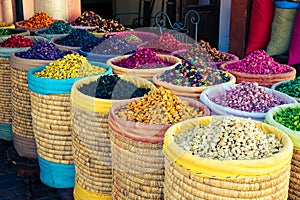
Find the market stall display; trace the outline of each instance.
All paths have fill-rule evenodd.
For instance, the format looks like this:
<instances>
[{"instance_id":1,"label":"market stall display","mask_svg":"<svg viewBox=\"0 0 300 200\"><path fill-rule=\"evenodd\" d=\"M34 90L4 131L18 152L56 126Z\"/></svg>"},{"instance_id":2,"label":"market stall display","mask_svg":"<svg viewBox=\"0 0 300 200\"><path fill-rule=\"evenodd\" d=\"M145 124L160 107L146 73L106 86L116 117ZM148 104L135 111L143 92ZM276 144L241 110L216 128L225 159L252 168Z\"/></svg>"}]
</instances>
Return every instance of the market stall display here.
<instances>
[{"instance_id":1,"label":"market stall display","mask_svg":"<svg viewBox=\"0 0 300 200\"><path fill-rule=\"evenodd\" d=\"M179 98L170 91L161 87L136 100L131 100L113 105L110 111L108 122L110 135L112 159L113 179L113 199L125 198L134 199L163 199L164 168L164 156L162 152L163 139L165 132L171 125L190 118L210 115L209 109L198 101L186 98Z\"/></svg>"},{"instance_id":2,"label":"market stall display","mask_svg":"<svg viewBox=\"0 0 300 200\"><path fill-rule=\"evenodd\" d=\"M11 83L12 91L11 89L12 111L12 126L13 138L14 146L19 155L26 158L37 159L37 154L36 143L34 138L34 134L32 124L30 95L28 87L27 73L30 69L47 64L64 56L69 52L62 52L51 43L46 41L44 42L39 42L35 44L27 50L22 51L18 51L11 54L10 62L11 70Z\"/></svg>"},{"instance_id":3,"label":"market stall display","mask_svg":"<svg viewBox=\"0 0 300 200\"><path fill-rule=\"evenodd\" d=\"M234 61L225 63L220 66L220 69L228 71L236 77L236 82L239 83L243 81L253 82L257 82L260 86L270 87L274 84L281 81L286 80L293 80L296 76L296 71L293 67L286 65L281 64L277 62L263 50L256 50L245 57L239 61Z\"/></svg>"},{"instance_id":4,"label":"market stall display","mask_svg":"<svg viewBox=\"0 0 300 200\"><path fill-rule=\"evenodd\" d=\"M299 167L300 159L300 103L294 104L289 104L276 107L270 110L266 115L265 122L273 126L278 128L282 131L289 136L293 143L294 147L293 155L292 160L291 174L289 186L289 199L294 200L298 199L300 191L299 187L300 179L300 165Z\"/></svg>"},{"instance_id":5,"label":"market stall display","mask_svg":"<svg viewBox=\"0 0 300 200\"><path fill-rule=\"evenodd\" d=\"M112 68L115 74L125 74L132 75L151 80L156 73L164 71L170 69L174 68L177 64L182 63L180 59L173 56L160 54L156 54L152 49L144 48L140 48L131 55L121 56L109 59L106 63Z\"/></svg>"},{"instance_id":6,"label":"market stall display","mask_svg":"<svg viewBox=\"0 0 300 200\"><path fill-rule=\"evenodd\" d=\"M272 108L283 104L296 103L295 99L283 93L264 87L258 86L258 83L247 82L243 82L239 84L225 84L218 86L214 86L202 92L200 96L200 101L204 103L211 111L215 115L231 115L241 117L252 118L253 120L264 121L265 116L268 111Z\"/></svg>"},{"instance_id":7,"label":"market stall display","mask_svg":"<svg viewBox=\"0 0 300 200\"><path fill-rule=\"evenodd\" d=\"M112 185L112 173L111 158L110 143L108 129L108 116L110 108L115 104L123 100L140 97L155 89L155 86L150 82L144 79L137 77L122 75L104 75L102 76L90 77L77 81L72 88L71 99L72 136L73 140L74 163L76 170L76 184L74 190L74 197L76 200L89 198L90 199L111 199Z\"/></svg>"},{"instance_id":8,"label":"market stall display","mask_svg":"<svg viewBox=\"0 0 300 200\"><path fill-rule=\"evenodd\" d=\"M44 41L44 38L39 37L27 36L9 36L7 37L0 37L0 95L0 135L0 139L8 140L8 141L12 140L12 107L11 92L12 88L10 58L12 53L22 50L26 50L35 43L39 42Z\"/></svg>"},{"instance_id":9,"label":"market stall display","mask_svg":"<svg viewBox=\"0 0 300 200\"><path fill-rule=\"evenodd\" d=\"M164 140L163 152L166 157L165 170L166 174L164 184L164 198L169 199L239 199L243 198L272 199L287 199L290 173L290 165L293 148L292 142L284 132L264 123L249 119L226 116L214 116L212 117L205 117L188 120L174 125L167 130ZM236 140L241 142L230 142Z\"/></svg>"},{"instance_id":10,"label":"market stall display","mask_svg":"<svg viewBox=\"0 0 300 200\"><path fill-rule=\"evenodd\" d=\"M229 73L224 71L217 70L206 65L201 66L201 67L194 65L189 62L184 61L183 64L178 64L174 69L163 71L165 72L158 73L153 77L153 81L157 86L161 86L165 88L170 89L175 95L181 96L195 98L199 99L201 92L210 87L214 85L225 84L235 84L235 77Z\"/></svg>"},{"instance_id":11,"label":"market stall display","mask_svg":"<svg viewBox=\"0 0 300 200\"><path fill-rule=\"evenodd\" d=\"M72 86L77 79L86 76L90 76L100 74L108 74L112 73L111 68L103 63L95 62L88 62L84 57L77 54L69 54L61 58L44 66L31 69L27 72L28 86L30 93L32 117L32 124L37 147L38 157L40 168L40 177L42 182L50 187L59 188L70 188L74 187L75 171L73 158L71 129L70 104L70 95Z\"/></svg>"}]
</instances>

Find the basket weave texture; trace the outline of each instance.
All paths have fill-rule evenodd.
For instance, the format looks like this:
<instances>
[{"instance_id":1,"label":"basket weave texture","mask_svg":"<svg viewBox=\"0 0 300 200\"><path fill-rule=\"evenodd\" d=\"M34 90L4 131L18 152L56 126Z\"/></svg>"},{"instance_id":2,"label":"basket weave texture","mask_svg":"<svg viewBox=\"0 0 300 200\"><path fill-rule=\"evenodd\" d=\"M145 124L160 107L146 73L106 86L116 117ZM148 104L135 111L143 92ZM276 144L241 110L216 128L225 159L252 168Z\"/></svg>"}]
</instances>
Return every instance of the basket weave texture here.
<instances>
[{"instance_id":1,"label":"basket weave texture","mask_svg":"<svg viewBox=\"0 0 300 200\"><path fill-rule=\"evenodd\" d=\"M164 156L162 150L164 134L165 132L171 125L159 125L138 123L122 120L115 115L115 113L122 105L128 102L121 102L114 105L110 110L108 121L111 145L113 176L113 199L163 199L164 173ZM191 106L199 108L204 111L203 115L206 116L210 114L209 110L204 105L197 101L188 98L184 98Z\"/></svg>"},{"instance_id":2,"label":"basket weave texture","mask_svg":"<svg viewBox=\"0 0 300 200\"><path fill-rule=\"evenodd\" d=\"M291 140L281 131L271 126L258 121L254 121L266 134L270 133L274 133L276 137L280 140L283 145L282 149L279 153L275 154L271 157L257 160L215 160L200 158L188 152L181 148L175 143L174 139L177 134L182 133L200 124L208 125L214 117L204 117L188 120L174 125L166 131L163 150L166 158L165 163L165 177L164 198L167 199L241 199L287 199L288 195L290 171L291 167L292 149L293 146Z\"/></svg>"},{"instance_id":3,"label":"basket weave texture","mask_svg":"<svg viewBox=\"0 0 300 200\"><path fill-rule=\"evenodd\" d=\"M85 95L78 90L83 84L87 84L98 80L98 75L93 77L88 77L78 81L73 85L71 95L71 116L72 138L72 144L74 155L74 162L76 170L76 184L74 194L76 193L75 198L78 199L85 198L81 195L86 194L92 199L96 199L100 197L106 198L110 197L112 190L112 174L111 151L108 127L108 117L109 109L116 103L120 102L120 100L109 100L92 97ZM149 81L137 77L125 76L120 76L120 78L133 83L139 87L145 87L154 90L155 86Z\"/></svg>"}]
</instances>

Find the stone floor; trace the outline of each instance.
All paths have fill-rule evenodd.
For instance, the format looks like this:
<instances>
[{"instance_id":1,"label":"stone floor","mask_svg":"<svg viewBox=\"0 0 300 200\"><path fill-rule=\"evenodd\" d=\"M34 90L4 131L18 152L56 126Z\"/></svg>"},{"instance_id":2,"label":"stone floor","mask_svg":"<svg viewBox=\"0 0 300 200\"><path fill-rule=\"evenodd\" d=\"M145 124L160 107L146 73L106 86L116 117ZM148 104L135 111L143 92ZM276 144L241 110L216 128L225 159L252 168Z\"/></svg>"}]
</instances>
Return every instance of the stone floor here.
<instances>
[{"instance_id":1,"label":"stone floor","mask_svg":"<svg viewBox=\"0 0 300 200\"><path fill-rule=\"evenodd\" d=\"M20 175L20 167L9 161L7 157L7 150L13 148L12 142L8 142L6 141L0 140L0 200L73 200L73 189L55 189L47 186L43 184L40 180L38 175L36 171L39 171L38 167L34 168L31 167L24 169L27 172L25 173L34 174L30 176L25 178ZM29 186L29 185L31 185L31 191Z\"/></svg>"}]
</instances>

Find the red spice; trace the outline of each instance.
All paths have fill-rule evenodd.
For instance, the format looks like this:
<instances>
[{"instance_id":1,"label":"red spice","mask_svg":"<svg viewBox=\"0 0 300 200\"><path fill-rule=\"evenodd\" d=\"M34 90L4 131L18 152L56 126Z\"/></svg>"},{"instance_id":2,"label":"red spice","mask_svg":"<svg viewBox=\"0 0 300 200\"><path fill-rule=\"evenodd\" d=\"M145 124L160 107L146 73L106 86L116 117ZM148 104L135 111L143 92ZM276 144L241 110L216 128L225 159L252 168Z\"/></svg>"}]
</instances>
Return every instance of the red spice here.
<instances>
[{"instance_id":1,"label":"red spice","mask_svg":"<svg viewBox=\"0 0 300 200\"><path fill-rule=\"evenodd\" d=\"M0 47L16 48L23 47L30 47L34 45L34 43L31 39L27 38L26 38L23 36L18 35L14 35L4 41L3 43L0 43Z\"/></svg>"}]
</instances>

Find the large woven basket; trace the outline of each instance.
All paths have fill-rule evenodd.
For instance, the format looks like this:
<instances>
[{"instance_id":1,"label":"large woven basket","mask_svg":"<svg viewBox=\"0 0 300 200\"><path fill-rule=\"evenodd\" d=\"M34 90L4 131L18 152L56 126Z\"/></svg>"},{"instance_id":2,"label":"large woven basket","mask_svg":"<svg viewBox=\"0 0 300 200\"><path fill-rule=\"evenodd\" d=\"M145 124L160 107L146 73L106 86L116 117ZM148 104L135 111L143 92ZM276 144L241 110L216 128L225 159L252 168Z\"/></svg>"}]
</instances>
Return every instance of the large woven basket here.
<instances>
[{"instance_id":1,"label":"large woven basket","mask_svg":"<svg viewBox=\"0 0 300 200\"><path fill-rule=\"evenodd\" d=\"M272 89L276 90L276 87L284 83L289 82L289 80L285 80L287 81L281 81L277 83L276 82L273 86L272 84L271 90ZM300 96L299 98L295 97L293 97L296 101L300 103Z\"/></svg>"},{"instance_id":2,"label":"large woven basket","mask_svg":"<svg viewBox=\"0 0 300 200\"><path fill-rule=\"evenodd\" d=\"M92 97L85 95L78 90L83 84L87 84L96 81L100 77L96 76L97 77L90 77L77 81L72 88L71 97L72 108L71 108L73 148L74 156L74 160L76 171L76 183L74 191L74 196L76 200L81 199L83 200L89 197L89 199L96 199L111 196L112 188L112 179L111 158L110 143L108 129L108 114L111 106L121 101L119 100L109 100ZM120 75L120 78L132 82L137 86L154 90L155 86L150 82L144 79L137 77ZM83 192L86 196L81 196Z\"/></svg>"},{"instance_id":3,"label":"large woven basket","mask_svg":"<svg viewBox=\"0 0 300 200\"><path fill-rule=\"evenodd\" d=\"M121 108L120 107L129 102L121 102L114 105L110 110L108 121L110 135L112 159L113 175L113 199L163 199L164 166L164 156L162 150L164 134L171 125L155 125L140 123L136 123L128 121L122 120L114 113ZM209 110L204 105L197 101L187 98L182 98L192 106L198 108L203 111L203 116L206 116L210 114Z\"/></svg>"},{"instance_id":4,"label":"large woven basket","mask_svg":"<svg viewBox=\"0 0 300 200\"><path fill-rule=\"evenodd\" d=\"M200 124L208 125L214 117L203 117L189 120L176 124L167 130L165 137L163 150L166 157L165 168L165 179L164 198L168 200L177 199L219 199L224 200L249 199L287 199L288 195L289 180L290 174L290 164L292 156L293 146L291 140L281 131L269 125L256 121L254 122L267 134L273 132L283 145L281 152L270 157L256 160L215 160L200 158L181 148L174 140L177 134L182 133Z\"/></svg>"},{"instance_id":5,"label":"large woven basket","mask_svg":"<svg viewBox=\"0 0 300 200\"><path fill-rule=\"evenodd\" d=\"M28 87L27 73L30 69L47 64L52 61L48 60L44 60L26 59L15 56L15 53L12 53L10 62L11 68L11 79L12 89L11 93L12 103L12 125L14 146L16 150L20 156L30 158L37 159L36 142L35 144L34 134L32 126L31 106L30 95Z\"/></svg>"},{"instance_id":6,"label":"large woven basket","mask_svg":"<svg viewBox=\"0 0 300 200\"><path fill-rule=\"evenodd\" d=\"M70 95L72 86L77 79L73 78L69 79L53 79L36 77L33 74L42 70L47 66L45 65L40 67L34 68L28 71L28 87L30 91L32 118L32 124L37 147L38 155L47 162L52 164L57 164L61 167L67 168L73 171L68 172L75 174L73 159L72 143L71 128L71 123L70 108L71 110ZM91 64L106 68L108 70L103 74L108 74L112 73L111 68L103 63L91 62ZM48 186L55 187L55 185L63 185L64 175L62 174L62 178L56 180L55 184ZM50 181L42 181L46 184ZM69 182L66 186L70 186ZM74 188L74 181L72 186ZM46 172L44 172L47 176Z\"/></svg>"},{"instance_id":7,"label":"large woven basket","mask_svg":"<svg viewBox=\"0 0 300 200\"><path fill-rule=\"evenodd\" d=\"M252 118L253 120L264 121L266 113L262 112L249 112L231 108L220 105L211 100L212 99L225 94L227 90L228 91L233 89L239 84L222 84L224 85L220 85L209 88L202 92L200 96L200 101L206 105L211 111L212 115L231 115L239 117ZM295 99L283 93L264 87L261 86L268 94L273 96L283 101L288 104L292 103L296 103Z\"/></svg>"},{"instance_id":8,"label":"large woven basket","mask_svg":"<svg viewBox=\"0 0 300 200\"><path fill-rule=\"evenodd\" d=\"M277 74L271 75L272 74L262 75L255 74L243 73L232 70L228 70L226 67L227 65L232 64L239 62L240 61L232 61L222 64L220 67L221 70L227 71L234 75L236 78L236 83L241 83L242 81L249 82L256 82L261 86L270 87L276 83L282 81L287 80L291 80L295 79L296 75L296 69L290 66L291 70L290 72L281 74Z\"/></svg>"},{"instance_id":9,"label":"large woven basket","mask_svg":"<svg viewBox=\"0 0 300 200\"><path fill-rule=\"evenodd\" d=\"M162 72L154 75L153 79L153 83L157 86L161 86L170 90L175 94L178 96L188 97L192 98L196 98L199 99L200 95L204 90L209 88L213 86L190 87L180 86L160 80L160 76L164 73ZM228 82L222 84L234 84L236 80L234 76L233 75L229 73L230 79Z\"/></svg>"},{"instance_id":10,"label":"large woven basket","mask_svg":"<svg viewBox=\"0 0 300 200\"><path fill-rule=\"evenodd\" d=\"M12 81L11 80L11 71L10 60L11 54L17 51L30 49L28 48L30 47L20 48L15 48L1 47L0 50L0 123L2 123L4 127L6 128L1 130L2 134L0 134L0 139L8 140L12 140L12 131L11 127L12 121L12 111L11 90L12 90L11 85ZM25 38L29 38L35 43L45 41L45 39L40 37L25 36L27 37ZM11 37L9 36L5 37L0 37L0 43L4 42L7 39Z\"/></svg>"},{"instance_id":11,"label":"large woven basket","mask_svg":"<svg viewBox=\"0 0 300 200\"><path fill-rule=\"evenodd\" d=\"M295 103L297 104L289 104L276 107L270 110L266 115L265 122L273 126L278 128L288 135L292 141L294 146L294 151L292 159L291 175L290 179L289 190L289 199L294 200L299 199L300 191L300 132L294 131L288 128L283 125L276 122L273 117L275 114L280 112L287 108L300 108L300 103Z\"/></svg>"},{"instance_id":12,"label":"large woven basket","mask_svg":"<svg viewBox=\"0 0 300 200\"><path fill-rule=\"evenodd\" d=\"M117 66L111 63L130 57L129 56L131 55L121 56L109 59L106 63L110 66L115 74L124 75L129 75L136 76L147 79L148 80L152 80L153 76L157 73L161 72L175 68L176 65L181 63L181 60L178 58L174 56L167 55L157 54L157 58L158 56L160 59L174 63L173 65L167 67L151 69L129 69L122 67Z\"/></svg>"}]
</instances>

